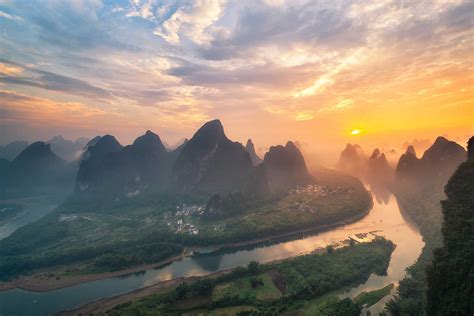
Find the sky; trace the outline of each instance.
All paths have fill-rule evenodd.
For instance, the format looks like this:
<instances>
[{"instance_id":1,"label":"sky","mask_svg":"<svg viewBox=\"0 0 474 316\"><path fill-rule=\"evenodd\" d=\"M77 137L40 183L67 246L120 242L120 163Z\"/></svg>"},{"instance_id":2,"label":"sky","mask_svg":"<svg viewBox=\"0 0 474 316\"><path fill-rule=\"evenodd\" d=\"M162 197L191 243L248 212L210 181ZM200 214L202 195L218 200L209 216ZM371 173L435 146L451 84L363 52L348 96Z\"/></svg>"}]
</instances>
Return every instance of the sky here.
<instances>
[{"instance_id":1,"label":"sky","mask_svg":"<svg viewBox=\"0 0 474 316\"><path fill-rule=\"evenodd\" d=\"M347 142L364 144L368 147L400 148L406 142L428 142L442 134L463 144L474 131L474 73L473 69L474 1L388 1L210 0L54 1L20 1L0 0L0 145L16 139L45 140L59 134L69 138L113 134L125 145L149 129L171 144L191 135L206 121L220 118L230 139L243 142L251 137L261 153L271 145L297 139L310 153L340 152Z\"/></svg>"}]
</instances>

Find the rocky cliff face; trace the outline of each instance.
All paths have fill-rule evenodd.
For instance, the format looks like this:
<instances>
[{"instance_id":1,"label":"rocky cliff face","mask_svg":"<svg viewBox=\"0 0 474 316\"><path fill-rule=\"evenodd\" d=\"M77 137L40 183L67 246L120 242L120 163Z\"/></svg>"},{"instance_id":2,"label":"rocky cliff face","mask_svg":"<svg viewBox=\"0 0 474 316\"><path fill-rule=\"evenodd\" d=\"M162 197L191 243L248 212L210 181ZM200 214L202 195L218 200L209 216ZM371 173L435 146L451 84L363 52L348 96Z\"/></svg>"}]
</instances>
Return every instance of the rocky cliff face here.
<instances>
[{"instance_id":1,"label":"rocky cliff face","mask_svg":"<svg viewBox=\"0 0 474 316\"><path fill-rule=\"evenodd\" d=\"M107 201L119 201L139 196L150 191L162 191L168 182L172 161L172 154L166 150L158 135L148 130L144 135L137 138L133 144L125 147L117 146L118 142L113 138L108 137L105 141L100 140L88 149L88 159L83 160L76 184L76 195Z\"/></svg>"},{"instance_id":2,"label":"rocky cliff face","mask_svg":"<svg viewBox=\"0 0 474 316\"><path fill-rule=\"evenodd\" d=\"M188 192L192 191L201 192L229 192L238 188L252 168L252 162L250 156L243 146L239 143L230 141L226 136L222 124L218 119L207 123L202 126L186 144L182 149L173 167L172 176L173 187L180 192Z\"/></svg>"},{"instance_id":3,"label":"rocky cliff face","mask_svg":"<svg viewBox=\"0 0 474 316\"><path fill-rule=\"evenodd\" d=\"M474 136L468 141L468 159L457 168L445 187L446 198L442 203L444 221L442 230L443 236L443 243L442 247L434 251L434 259L431 266L427 272L428 287L427 302L427 315L470 315L474 313L474 307L472 303L473 294L473 281L472 277L474 272L473 264L474 260L474 158ZM451 148L448 154L445 150L437 151L441 148L436 148L437 154L432 158L449 157L454 160L462 152L453 144L449 145L441 139L443 149ZM433 154L436 150L432 150L429 154ZM439 163L439 159L435 159L435 163Z\"/></svg>"}]
</instances>

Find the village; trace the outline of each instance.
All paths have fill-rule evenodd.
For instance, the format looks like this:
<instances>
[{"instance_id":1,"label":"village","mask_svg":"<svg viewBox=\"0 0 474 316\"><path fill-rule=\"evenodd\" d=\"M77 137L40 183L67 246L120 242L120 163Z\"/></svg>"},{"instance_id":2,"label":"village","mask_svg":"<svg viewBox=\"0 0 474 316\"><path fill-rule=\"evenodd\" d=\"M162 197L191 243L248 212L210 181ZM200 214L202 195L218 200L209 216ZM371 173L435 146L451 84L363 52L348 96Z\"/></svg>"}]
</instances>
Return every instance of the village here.
<instances>
[{"instance_id":1,"label":"village","mask_svg":"<svg viewBox=\"0 0 474 316\"><path fill-rule=\"evenodd\" d=\"M290 196L292 196L293 204L288 207L290 207L303 212L314 213L316 210L309 206L308 204L312 201L319 198L326 197L332 194L339 193L342 189L331 188L326 186L315 184L311 184L309 185L296 187L289 192Z\"/></svg>"},{"instance_id":2,"label":"village","mask_svg":"<svg viewBox=\"0 0 474 316\"><path fill-rule=\"evenodd\" d=\"M182 233L193 235L199 235L199 229L195 224L189 223L192 216L195 215L202 215L204 212L204 206L192 205L188 205L184 204L181 206L176 206L176 211L169 211L164 214L164 218L167 222L167 226L177 234Z\"/></svg>"}]
</instances>

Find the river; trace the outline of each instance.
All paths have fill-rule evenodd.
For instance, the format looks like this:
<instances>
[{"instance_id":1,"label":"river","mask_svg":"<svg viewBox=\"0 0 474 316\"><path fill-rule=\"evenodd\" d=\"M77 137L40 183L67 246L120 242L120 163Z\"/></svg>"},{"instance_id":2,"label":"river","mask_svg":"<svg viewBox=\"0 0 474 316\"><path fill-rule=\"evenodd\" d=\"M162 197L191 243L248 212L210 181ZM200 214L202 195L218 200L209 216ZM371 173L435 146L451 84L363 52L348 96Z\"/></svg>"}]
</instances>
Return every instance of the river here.
<instances>
[{"instance_id":1,"label":"river","mask_svg":"<svg viewBox=\"0 0 474 316\"><path fill-rule=\"evenodd\" d=\"M346 239L351 235L376 231L378 235L382 235L394 242L397 246L393 253L386 276L371 276L366 283L342 295L353 296L361 292L380 288L391 283L396 283L404 277L406 268L415 262L419 255L424 244L418 229L404 219L393 195L384 201L375 202L373 209L360 221L325 232L312 235L296 236L291 240L281 240L245 248L237 248L230 251L191 256L164 267L126 276L94 281L47 292L33 292L17 289L0 292L0 316L43 315L52 315L59 311L74 308L99 299L118 295L159 282L179 277L199 276L238 266L243 266L254 260L263 263L308 253L317 248ZM383 302L372 306L371 311L380 311L383 307Z\"/></svg>"}]
</instances>

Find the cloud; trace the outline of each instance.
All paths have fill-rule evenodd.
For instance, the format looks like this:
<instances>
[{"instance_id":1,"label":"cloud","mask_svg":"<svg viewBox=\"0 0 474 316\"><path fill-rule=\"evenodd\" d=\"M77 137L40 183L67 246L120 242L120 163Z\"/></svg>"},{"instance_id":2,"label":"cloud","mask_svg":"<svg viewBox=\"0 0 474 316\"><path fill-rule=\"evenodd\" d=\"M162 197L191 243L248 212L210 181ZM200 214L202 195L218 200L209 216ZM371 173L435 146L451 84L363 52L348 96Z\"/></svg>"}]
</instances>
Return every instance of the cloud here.
<instances>
[{"instance_id":1,"label":"cloud","mask_svg":"<svg viewBox=\"0 0 474 316\"><path fill-rule=\"evenodd\" d=\"M294 43L303 43L314 48L318 47L322 49L328 48L349 48L362 44L365 38L366 30L366 25L361 23L357 20L347 18L343 10L348 6L343 4L339 5L332 2L308 2L301 4L297 4L289 6L270 6L266 5L247 8L243 8L238 17L235 25L226 36L220 36L211 41L210 45L202 48L201 53L203 57L212 60L220 60L240 57L252 52L256 47L269 46L280 46L288 48Z\"/></svg>"},{"instance_id":2,"label":"cloud","mask_svg":"<svg viewBox=\"0 0 474 316\"><path fill-rule=\"evenodd\" d=\"M29 67L6 60L0 59L0 82L6 84L28 86L48 90L64 92L75 95L96 99L107 99L111 97L111 94L107 91L101 88L92 85L82 80L77 79L62 75Z\"/></svg>"},{"instance_id":3,"label":"cloud","mask_svg":"<svg viewBox=\"0 0 474 316\"><path fill-rule=\"evenodd\" d=\"M0 62L0 74L9 75L7 76L13 75L17 75L23 72L24 69L21 67L10 65L3 63Z\"/></svg>"},{"instance_id":4,"label":"cloud","mask_svg":"<svg viewBox=\"0 0 474 316\"><path fill-rule=\"evenodd\" d=\"M59 125L65 127L69 124L84 126L92 126L94 122L98 123L100 119L110 116L109 112L77 102L59 102L48 99L35 97L17 93L13 91L4 90L0 90L0 111L2 112L1 121L5 123L10 122L16 122L19 124L23 124L41 126L50 126Z\"/></svg>"},{"instance_id":5,"label":"cloud","mask_svg":"<svg viewBox=\"0 0 474 316\"><path fill-rule=\"evenodd\" d=\"M413 107L426 108L416 119L424 124L435 124L437 116L444 118L448 110L460 113L455 124L466 124L470 118L463 112L472 102L472 56L474 27L471 13L474 9L473 1L422 1L402 2L394 0L336 1L291 1L277 0L243 1L140 0L107 2L73 1L22 1L1 3L0 19L7 23L2 24L1 42L0 83L2 89L33 98L54 98L106 106L116 124L125 122L117 118L118 113L128 118L127 126L140 127L142 121L171 127L174 119L184 126L199 125L197 121L212 117L236 121L241 118L252 123L260 117L268 118L268 123L316 120L322 117L335 128L349 119L374 119L369 123L377 125L382 115L394 117ZM21 23L12 23L10 17L22 18ZM341 120L342 110L351 117ZM354 114L368 112L364 117Z\"/></svg>"},{"instance_id":6,"label":"cloud","mask_svg":"<svg viewBox=\"0 0 474 316\"><path fill-rule=\"evenodd\" d=\"M0 18L4 18L15 21L19 22L24 20L19 16L17 16L15 15L9 14L0 10Z\"/></svg>"},{"instance_id":7,"label":"cloud","mask_svg":"<svg viewBox=\"0 0 474 316\"><path fill-rule=\"evenodd\" d=\"M183 37L199 44L203 44L209 42L212 38L209 27L219 19L223 11L225 1L221 0L195 0L185 3L173 12L166 12L173 9L171 6L163 8L161 15L169 15L161 24L156 27L154 34L163 38L170 43L175 44L179 44Z\"/></svg>"}]
</instances>

